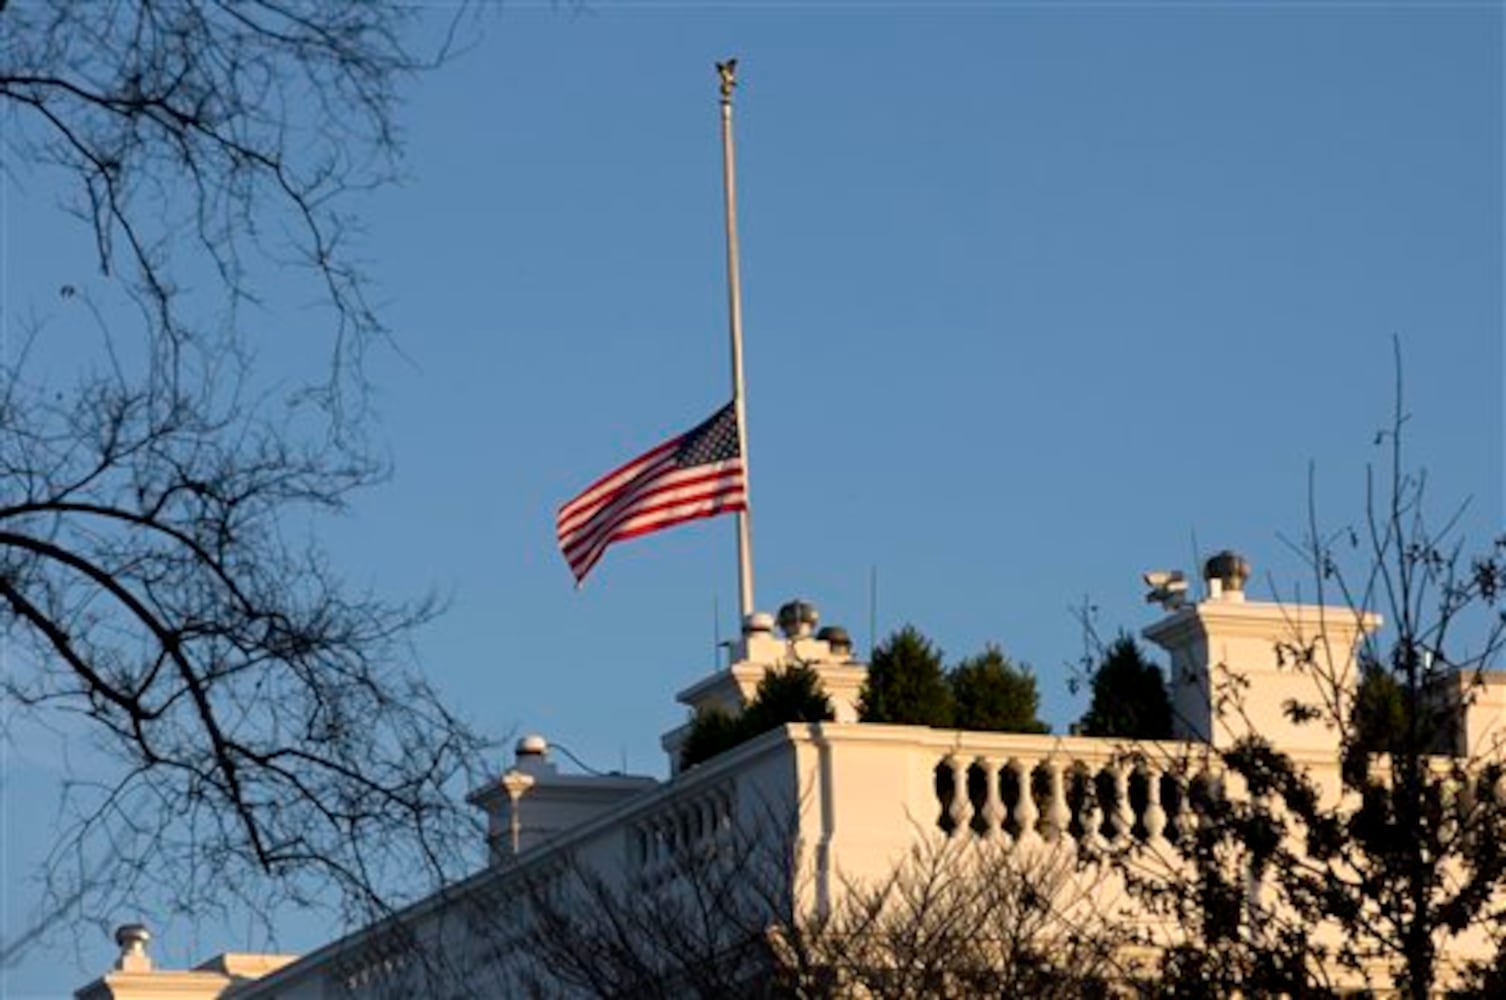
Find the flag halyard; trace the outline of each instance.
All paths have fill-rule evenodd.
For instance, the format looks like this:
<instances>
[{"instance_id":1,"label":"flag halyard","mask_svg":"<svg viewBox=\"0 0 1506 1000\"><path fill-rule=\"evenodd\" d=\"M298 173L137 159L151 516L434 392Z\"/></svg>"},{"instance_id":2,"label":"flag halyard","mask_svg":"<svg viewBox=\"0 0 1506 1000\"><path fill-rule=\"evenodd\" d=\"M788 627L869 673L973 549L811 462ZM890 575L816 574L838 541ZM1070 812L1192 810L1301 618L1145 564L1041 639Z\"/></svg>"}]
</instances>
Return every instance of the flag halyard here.
<instances>
[{"instance_id":1,"label":"flag halyard","mask_svg":"<svg viewBox=\"0 0 1506 1000\"><path fill-rule=\"evenodd\" d=\"M611 544L694 520L747 510L746 483L735 404L730 402L694 429L660 444L605 475L559 509L556 522L557 540L578 586Z\"/></svg>"}]
</instances>

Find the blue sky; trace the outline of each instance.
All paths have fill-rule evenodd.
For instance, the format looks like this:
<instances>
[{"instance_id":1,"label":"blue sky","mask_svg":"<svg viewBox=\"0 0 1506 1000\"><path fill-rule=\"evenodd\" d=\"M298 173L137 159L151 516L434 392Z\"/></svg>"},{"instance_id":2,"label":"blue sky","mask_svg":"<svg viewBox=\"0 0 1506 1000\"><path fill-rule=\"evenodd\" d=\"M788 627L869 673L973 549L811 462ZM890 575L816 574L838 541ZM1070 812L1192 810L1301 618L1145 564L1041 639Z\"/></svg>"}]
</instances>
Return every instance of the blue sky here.
<instances>
[{"instance_id":1,"label":"blue sky","mask_svg":"<svg viewBox=\"0 0 1506 1000\"><path fill-rule=\"evenodd\" d=\"M662 773L658 736L684 717L672 695L712 667L714 635L733 632L737 597L733 520L709 521L614 548L577 593L552 540L553 509L599 473L706 416L729 396L715 59L741 58L737 113L755 565L760 608L803 595L868 648L869 574L877 567L879 634L913 621L956 659L994 642L1036 670L1047 718L1059 732L1084 709L1066 677L1082 646L1071 606L1090 598L1106 631L1149 624L1138 574L1232 545L1256 564L1255 596L1291 595L1303 572L1277 538L1304 530L1309 462L1324 523L1350 523L1363 513L1364 470L1391 406L1392 336L1403 344L1411 452L1441 504L1471 498L1465 527L1481 540L1503 526L1502 13L1498 4L625 4L505 6L486 15L469 50L412 89L403 113L406 182L353 202L366 227L360 245L399 349L372 357L382 441L396 474L320 535L350 579L396 596L437 589L451 607L417 642L424 668L479 725L501 736L539 730L597 766ZM7 311L49 314L61 282L94 280L83 235L55 209L45 176L4 177ZM48 838L44 814L17 806L57 787L48 752L31 745L10 751L4 818L6 914L25 914L30 866ZM259 334L268 371L305 364L321 318L302 289L272 287ZM45 951L8 977L16 996L65 992L107 966L112 946ZM260 943L179 926L176 961Z\"/></svg>"}]
</instances>

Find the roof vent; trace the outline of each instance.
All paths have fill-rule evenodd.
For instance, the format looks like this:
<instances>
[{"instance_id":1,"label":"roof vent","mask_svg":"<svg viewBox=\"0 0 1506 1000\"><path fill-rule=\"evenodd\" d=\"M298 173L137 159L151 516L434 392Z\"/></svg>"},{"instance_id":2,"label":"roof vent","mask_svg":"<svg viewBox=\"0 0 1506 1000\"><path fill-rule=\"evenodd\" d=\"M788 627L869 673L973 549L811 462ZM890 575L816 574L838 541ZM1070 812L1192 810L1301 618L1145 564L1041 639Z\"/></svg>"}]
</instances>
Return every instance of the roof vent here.
<instances>
[{"instance_id":1,"label":"roof vent","mask_svg":"<svg viewBox=\"0 0 1506 1000\"><path fill-rule=\"evenodd\" d=\"M115 932L115 940L121 950L115 965L116 970L131 972L148 972L152 970L152 961L145 947L151 938L151 934L142 923L130 923L118 927Z\"/></svg>"},{"instance_id":2,"label":"roof vent","mask_svg":"<svg viewBox=\"0 0 1506 1000\"><path fill-rule=\"evenodd\" d=\"M775 623L774 617L766 612L753 612L746 616L743 623L742 630L745 636L772 633Z\"/></svg>"},{"instance_id":3,"label":"roof vent","mask_svg":"<svg viewBox=\"0 0 1506 1000\"><path fill-rule=\"evenodd\" d=\"M1204 569L1204 578L1208 585L1210 598L1239 601L1244 599L1244 588L1251 572L1251 565L1244 557L1226 548L1206 561Z\"/></svg>"},{"instance_id":4,"label":"roof vent","mask_svg":"<svg viewBox=\"0 0 1506 1000\"><path fill-rule=\"evenodd\" d=\"M850 635L845 628L838 626L827 626L820 629L816 636L817 639L827 642L834 654L845 656L850 655L852 651L852 643Z\"/></svg>"},{"instance_id":5,"label":"roof vent","mask_svg":"<svg viewBox=\"0 0 1506 1000\"><path fill-rule=\"evenodd\" d=\"M526 758L535 757L543 757L547 755L549 747L547 741L541 734L529 734L520 738L515 745L515 755L520 761Z\"/></svg>"},{"instance_id":6,"label":"roof vent","mask_svg":"<svg viewBox=\"0 0 1506 1000\"><path fill-rule=\"evenodd\" d=\"M813 604L800 599L796 599L788 602L781 607L778 613L778 624L785 637L792 640L810 637L819 619L819 613Z\"/></svg>"}]
</instances>

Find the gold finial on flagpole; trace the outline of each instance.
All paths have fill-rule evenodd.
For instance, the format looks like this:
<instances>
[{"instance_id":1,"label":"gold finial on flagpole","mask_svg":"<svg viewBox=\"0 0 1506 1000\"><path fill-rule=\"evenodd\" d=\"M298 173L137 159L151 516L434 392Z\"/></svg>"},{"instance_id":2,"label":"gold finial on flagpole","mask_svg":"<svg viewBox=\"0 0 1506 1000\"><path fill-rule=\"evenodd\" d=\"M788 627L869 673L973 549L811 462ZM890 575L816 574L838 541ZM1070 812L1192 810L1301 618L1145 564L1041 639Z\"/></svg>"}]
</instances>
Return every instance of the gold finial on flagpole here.
<instances>
[{"instance_id":1,"label":"gold finial on flagpole","mask_svg":"<svg viewBox=\"0 0 1506 1000\"><path fill-rule=\"evenodd\" d=\"M720 78L720 85L721 99L724 104L730 103L733 90L736 85L735 73L737 64L737 58L731 58L726 61L716 63L716 70Z\"/></svg>"}]
</instances>

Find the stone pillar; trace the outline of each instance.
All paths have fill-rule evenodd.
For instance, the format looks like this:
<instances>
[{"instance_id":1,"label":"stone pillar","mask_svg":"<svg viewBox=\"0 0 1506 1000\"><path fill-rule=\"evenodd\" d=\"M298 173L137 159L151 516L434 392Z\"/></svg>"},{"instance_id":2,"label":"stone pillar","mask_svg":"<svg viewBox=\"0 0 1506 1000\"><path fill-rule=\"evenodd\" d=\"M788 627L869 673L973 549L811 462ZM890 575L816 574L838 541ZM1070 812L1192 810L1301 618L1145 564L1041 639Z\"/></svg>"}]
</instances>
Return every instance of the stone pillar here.
<instances>
[{"instance_id":1,"label":"stone pillar","mask_svg":"<svg viewBox=\"0 0 1506 1000\"><path fill-rule=\"evenodd\" d=\"M1354 654L1359 640L1381 624L1380 616L1341 606L1296 605L1248 601L1244 591L1250 564L1227 550L1209 560L1205 570L1209 596L1198 604L1183 606L1144 630L1144 637L1170 653L1174 737L1226 747L1248 733L1258 734L1288 753L1336 753L1340 743L1334 714L1349 712L1359 673ZM1316 713L1309 721L1299 721L1295 712L1305 708Z\"/></svg>"}]
</instances>

